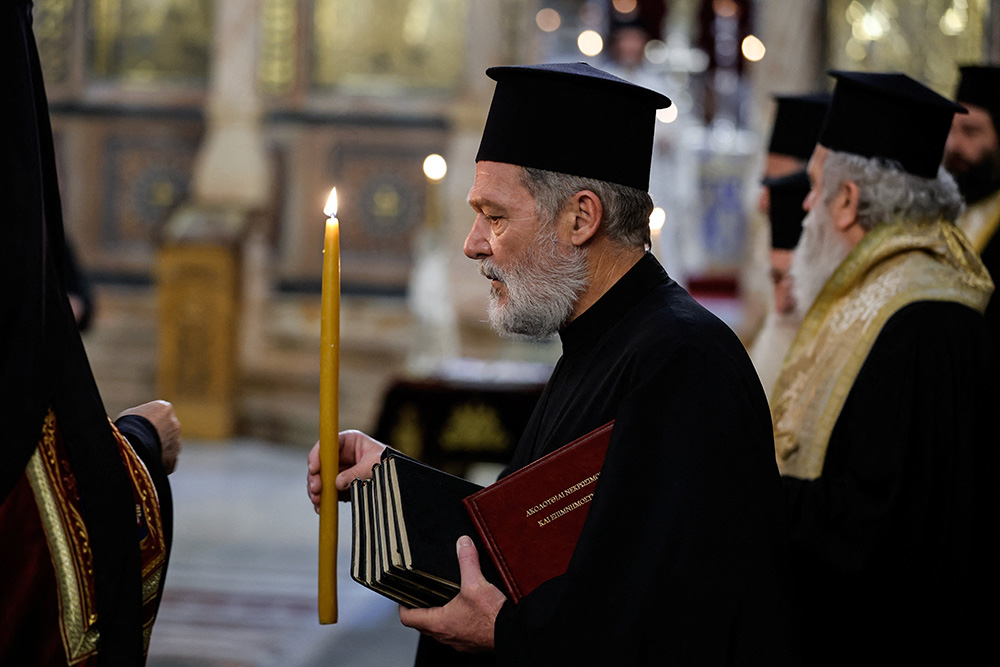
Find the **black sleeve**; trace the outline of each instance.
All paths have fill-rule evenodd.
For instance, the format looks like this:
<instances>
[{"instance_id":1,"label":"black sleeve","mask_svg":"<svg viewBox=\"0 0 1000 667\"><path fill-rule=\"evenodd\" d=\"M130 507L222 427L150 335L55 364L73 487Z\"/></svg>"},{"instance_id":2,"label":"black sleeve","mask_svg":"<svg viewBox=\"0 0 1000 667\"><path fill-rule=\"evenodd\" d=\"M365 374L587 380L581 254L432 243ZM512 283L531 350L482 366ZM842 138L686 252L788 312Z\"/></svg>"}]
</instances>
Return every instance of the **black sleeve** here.
<instances>
[{"instance_id":1,"label":"black sleeve","mask_svg":"<svg viewBox=\"0 0 1000 667\"><path fill-rule=\"evenodd\" d=\"M162 453L160 438L155 428L149 420L139 415L126 415L115 421L115 425L118 429L127 439L137 454L149 469L151 462L156 461L162 467L160 459Z\"/></svg>"},{"instance_id":2,"label":"black sleeve","mask_svg":"<svg viewBox=\"0 0 1000 667\"><path fill-rule=\"evenodd\" d=\"M166 541L169 550L172 540L173 515L172 494L167 472L162 461L162 450L159 435L152 423L144 417L137 415L125 415L115 421L115 425L145 465L156 488L159 500Z\"/></svg>"}]
</instances>

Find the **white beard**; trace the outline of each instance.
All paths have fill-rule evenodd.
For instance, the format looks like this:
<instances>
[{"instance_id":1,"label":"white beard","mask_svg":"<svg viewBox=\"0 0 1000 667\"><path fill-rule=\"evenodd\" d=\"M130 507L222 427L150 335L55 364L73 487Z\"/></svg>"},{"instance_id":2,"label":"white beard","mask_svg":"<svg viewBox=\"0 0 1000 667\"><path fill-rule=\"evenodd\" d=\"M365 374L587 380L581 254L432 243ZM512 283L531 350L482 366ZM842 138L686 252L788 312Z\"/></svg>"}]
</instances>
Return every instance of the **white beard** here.
<instances>
[{"instance_id":1,"label":"white beard","mask_svg":"<svg viewBox=\"0 0 1000 667\"><path fill-rule=\"evenodd\" d=\"M817 202L809 211L803 221L803 233L793 255L790 271L793 280L792 289L799 318L803 318L833 274L850 252L851 248L835 229L827 207L821 202Z\"/></svg>"},{"instance_id":2,"label":"white beard","mask_svg":"<svg viewBox=\"0 0 1000 667\"><path fill-rule=\"evenodd\" d=\"M776 382L782 368L784 359L797 334L801 321L798 313L780 313L771 311L768 315L749 352L753 363L769 401Z\"/></svg>"},{"instance_id":3,"label":"white beard","mask_svg":"<svg viewBox=\"0 0 1000 667\"><path fill-rule=\"evenodd\" d=\"M496 289L492 289L488 311L491 326L501 335L541 340L550 337L569 321L578 300L590 282L586 249L561 243L552 228L542 228L527 246L521 258L502 268L491 258L480 260L480 270L483 275L504 284L504 300Z\"/></svg>"}]
</instances>

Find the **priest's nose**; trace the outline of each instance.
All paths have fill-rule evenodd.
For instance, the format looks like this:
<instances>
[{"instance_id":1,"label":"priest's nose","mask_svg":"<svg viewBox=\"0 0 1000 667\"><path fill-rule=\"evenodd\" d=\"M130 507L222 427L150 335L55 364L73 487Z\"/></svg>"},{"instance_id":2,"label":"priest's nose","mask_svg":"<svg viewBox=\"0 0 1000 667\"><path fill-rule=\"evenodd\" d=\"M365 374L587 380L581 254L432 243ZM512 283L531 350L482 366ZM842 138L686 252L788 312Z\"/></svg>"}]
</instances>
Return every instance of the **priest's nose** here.
<instances>
[{"instance_id":1,"label":"priest's nose","mask_svg":"<svg viewBox=\"0 0 1000 667\"><path fill-rule=\"evenodd\" d=\"M465 241L464 248L465 255L471 259L482 259L493 254L488 241L489 229L486 218L482 214L478 214L468 235Z\"/></svg>"}]
</instances>

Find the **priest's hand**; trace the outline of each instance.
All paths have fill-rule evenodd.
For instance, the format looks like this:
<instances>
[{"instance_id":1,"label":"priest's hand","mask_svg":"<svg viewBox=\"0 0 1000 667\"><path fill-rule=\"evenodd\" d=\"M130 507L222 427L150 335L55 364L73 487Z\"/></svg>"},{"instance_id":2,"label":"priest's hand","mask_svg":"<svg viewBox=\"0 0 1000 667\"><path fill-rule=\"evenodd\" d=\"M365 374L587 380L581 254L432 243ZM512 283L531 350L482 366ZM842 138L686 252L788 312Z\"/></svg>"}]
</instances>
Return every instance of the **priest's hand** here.
<instances>
[{"instance_id":1,"label":"priest's hand","mask_svg":"<svg viewBox=\"0 0 1000 667\"><path fill-rule=\"evenodd\" d=\"M115 421L127 415L134 415L147 419L155 429L160 440L162 462L165 470L168 475L175 470L181 447L181 425L170 402L163 400L156 400L124 410L116 417Z\"/></svg>"},{"instance_id":2,"label":"priest's hand","mask_svg":"<svg viewBox=\"0 0 1000 667\"><path fill-rule=\"evenodd\" d=\"M351 483L355 478L370 479L372 466L379 462L385 445L356 430L350 430L339 433L339 462L340 472L334 482L340 499L345 501L349 499L348 491ZM317 514L323 489L320 474L319 442L317 442L308 455L307 492Z\"/></svg>"},{"instance_id":3,"label":"priest's hand","mask_svg":"<svg viewBox=\"0 0 1000 667\"><path fill-rule=\"evenodd\" d=\"M483 577L476 548L469 537L463 536L456 542L461 575L460 594L444 606L426 609L409 609L400 605L399 612L402 625L414 628L442 643L464 652L482 652L494 649L494 622L506 599L505 595Z\"/></svg>"}]
</instances>

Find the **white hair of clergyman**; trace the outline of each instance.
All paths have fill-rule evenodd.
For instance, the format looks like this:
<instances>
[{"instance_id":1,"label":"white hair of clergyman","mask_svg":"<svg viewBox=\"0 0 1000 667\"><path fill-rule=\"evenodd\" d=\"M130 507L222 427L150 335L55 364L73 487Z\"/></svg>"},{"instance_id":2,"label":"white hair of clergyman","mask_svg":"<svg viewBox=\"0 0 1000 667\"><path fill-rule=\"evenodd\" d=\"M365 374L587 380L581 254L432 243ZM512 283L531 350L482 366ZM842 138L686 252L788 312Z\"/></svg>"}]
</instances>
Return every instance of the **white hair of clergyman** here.
<instances>
[{"instance_id":1,"label":"white hair of clergyman","mask_svg":"<svg viewBox=\"0 0 1000 667\"><path fill-rule=\"evenodd\" d=\"M857 184L859 192L857 219L862 229L869 231L877 224L899 218L911 220L945 220L953 223L962 212L964 204L954 179L943 167L939 167L936 178L924 178L905 172L898 162L877 157L867 158L854 154L831 150L825 160L823 174L823 202L829 204L841 184L850 180Z\"/></svg>"},{"instance_id":2,"label":"white hair of clergyman","mask_svg":"<svg viewBox=\"0 0 1000 667\"><path fill-rule=\"evenodd\" d=\"M648 247L650 243L649 216L653 208L652 200L648 193L632 187L589 178L580 177L536 168L520 167L520 180L536 201L536 212L540 220L546 224L554 220L557 214L571 197L582 190L589 190L595 193L601 202L603 210L602 228L611 240L625 246L636 247Z\"/></svg>"}]
</instances>

